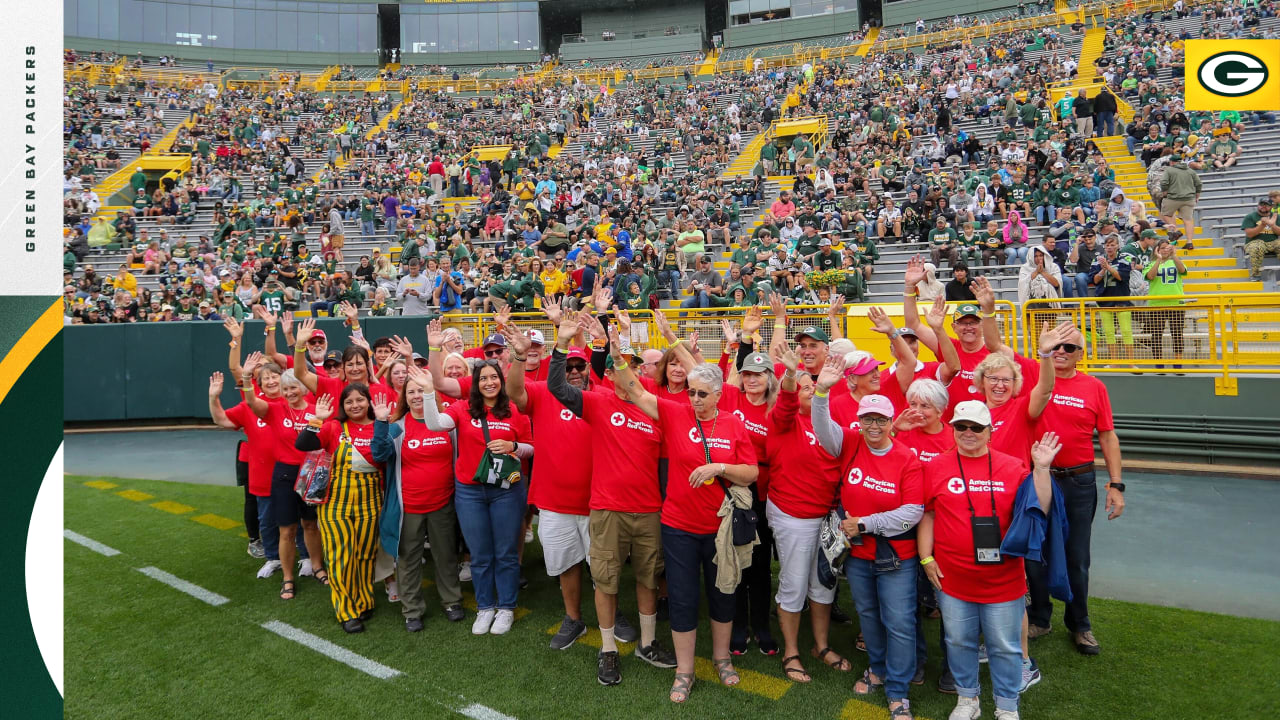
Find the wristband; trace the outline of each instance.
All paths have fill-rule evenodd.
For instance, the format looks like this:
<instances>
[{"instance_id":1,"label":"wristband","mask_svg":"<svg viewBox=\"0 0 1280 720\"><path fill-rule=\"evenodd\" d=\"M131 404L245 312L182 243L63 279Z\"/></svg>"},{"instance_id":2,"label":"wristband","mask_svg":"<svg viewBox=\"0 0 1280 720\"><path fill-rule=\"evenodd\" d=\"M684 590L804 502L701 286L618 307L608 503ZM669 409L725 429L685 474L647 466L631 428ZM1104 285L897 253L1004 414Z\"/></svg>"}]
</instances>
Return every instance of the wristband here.
<instances>
[{"instance_id":1,"label":"wristband","mask_svg":"<svg viewBox=\"0 0 1280 720\"><path fill-rule=\"evenodd\" d=\"M232 348L237 348L239 344L237 340L233 340L229 342L229 346Z\"/></svg>"},{"instance_id":2,"label":"wristband","mask_svg":"<svg viewBox=\"0 0 1280 720\"><path fill-rule=\"evenodd\" d=\"M306 354L306 349L305 345L303 346L295 346L294 350L296 354Z\"/></svg>"},{"instance_id":3,"label":"wristband","mask_svg":"<svg viewBox=\"0 0 1280 720\"><path fill-rule=\"evenodd\" d=\"M997 317L997 313L993 311L989 313L982 310L981 315L982 318L993 318Z\"/></svg>"},{"instance_id":4,"label":"wristband","mask_svg":"<svg viewBox=\"0 0 1280 720\"><path fill-rule=\"evenodd\" d=\"M430 352L442 352L444 348L440 347L434 346L429 345L428 348Z\"/></svg>"},{"instance_id":5,"label":"wristband","mask_svg":"<svg viewBox=\"0 0 1280 720\"><path fill-rule=\"evenodd\" d=\"M920 566L924 566L934 562L935 558L931 555L920 560Z\"/></svg>"},{"instance_id":6,"label":"wristband","mask_svg":"<svg viewBox=\"0 0 1280 720\"><path fill-rule=\"evenodd\" d=\"M816 398L817 397L827 398L829 395L829 390L815 390L814 394Z\"/></svg>"},{"instance_id":7,"label":"wristband","mask_svg":"<svg viewBox=\"0 0 1280 720\"><path fill-rule=\"evenodd\" d=\"M914 298L918 297L918 293L914 292L904 292L903 295L904 298Z\"/></svg>"},{"instance_id":8,"label":"wristband","mask_svg":"<svg viewBox=\"0 0 1280 720\"><path fill-rule=\"evenodd\" d=\"M1048 351L1050 352L1040 352L1038 353L1039 357L1044 358L1049 358L1053 356L1053 351Z\"/></svg>"},{"instance_id":9,"label":"wristband","mask_svg":"<svg viewBox=\"0 0 1280 720\"><path fill-rule=\"evenodd\" d=\"M525 357L517 356L512 354L511 358L520 362L524 362L527 360L527 356Z\"/></svg>"},{"instance_id":10,"label":"wristband","mask_svg":"<svg viewBox=\"0 0 1280 720\"><path fill-rule=\"evenodd\" d=\"M794 379L798 376L795 370L789 369L783 372L783 378Z\"/></svg>"},{"instance_id":11,"label":"wristband","mask_svg":"<svg viewBox=\"0 0 1280 720\"><path fill-rule=\"evenodd\" d=\"M322 426L324 422L314 419L309 421L306 427L310 430L314 431L319 430Z\"/></svg>"},{"instance_id":12,"label":"wristband","mask_svg":"<svg viewBox=\"0 0 1280 720\"><path fill-rule=\"evenodd\" d=\"M264 335L270 334L276 330L276 327L272 326L270 326L264 329Z\"/></svg>"},{"instance_id":13,"label":"wristband","mask_svg":"<svg viewBox=\"0 0 1280 720\"><path fill-rule=\"evenodd\" d=\"M786 330L786 323L782 321L777 321L779 322L775 322L773 326L775 330Z\"/></svg>"}]
</instances>

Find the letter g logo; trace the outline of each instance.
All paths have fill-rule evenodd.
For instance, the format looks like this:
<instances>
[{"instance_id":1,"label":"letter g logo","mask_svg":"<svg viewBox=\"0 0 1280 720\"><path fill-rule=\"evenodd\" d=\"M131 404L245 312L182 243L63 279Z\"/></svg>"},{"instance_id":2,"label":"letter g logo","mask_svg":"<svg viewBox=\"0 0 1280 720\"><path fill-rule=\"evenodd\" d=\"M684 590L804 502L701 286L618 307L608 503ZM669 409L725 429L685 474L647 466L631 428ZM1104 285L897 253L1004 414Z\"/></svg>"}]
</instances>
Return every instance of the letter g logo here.
<instances>
[{"instance_id":1,"label":"letter g logo","mask_svg":"<svg viewBox=\"0 0 1280 720\"><path fill-rule=\"evenodd\" d=\"M1197 71L1197 76L1202 87L1213 94L1225 97L1240 97L1254 92L1265 84L1269 76L1269 72L1264 62L1252 54L1238 51L1227 51L1214 54L1201 63Z\"/></svg>"}]
</instances>

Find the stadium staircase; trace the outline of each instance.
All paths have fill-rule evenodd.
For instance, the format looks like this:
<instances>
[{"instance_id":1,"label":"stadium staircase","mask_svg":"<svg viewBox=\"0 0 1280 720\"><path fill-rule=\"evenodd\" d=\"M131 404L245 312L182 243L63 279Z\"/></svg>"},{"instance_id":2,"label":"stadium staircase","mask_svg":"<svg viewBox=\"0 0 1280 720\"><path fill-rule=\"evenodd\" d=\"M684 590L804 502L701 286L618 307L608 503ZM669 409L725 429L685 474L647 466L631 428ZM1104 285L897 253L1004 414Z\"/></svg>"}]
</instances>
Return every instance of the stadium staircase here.
<instances>
[{"instance_id":1,"label":"stadium staircase","mask_svg":"<svg viewBox=\"0 0 1280 720\"><path fill-rule=\"evenodd\" d=\"M863 40L860 44L854 55L858 57L865 57L873 47L881 31L881 27L877 26L869 29Z\"/></svg>"},{"instance_id":2,"label":"stadium staircase","mask_svg":"<svg viewBox=\"0 0 1280 720\"><path fill-rule=\"evenodd\" d=\"M108 205L110 199L117 193L129 184L130 179L136 169L149 165L151 161L155 160L161 163L169 159L186 159L185 167L190 168L190 157L185 155L173 155L169 153L181 128L191 126L195 116L191 116L175 125L145 153L141 153L131 161L122 165L119 169L100 180L92 189L103 204L99 209L97 217L113 218L117 211L131 206L127 205ZM174 167L180 164L175 162Z\"/></svg>"},{"instance_id":3,"label":"stadium staircase","mask_svg":"<svg viewBox=\"0 0 1280 720\"><path fill-rule=\"evenodd\" d=\"M701 76L714 76L716 69L717 60L719 56L719 50L711 50L704 61L699 66L696 75Z\"/></svg>"}]
</instances>

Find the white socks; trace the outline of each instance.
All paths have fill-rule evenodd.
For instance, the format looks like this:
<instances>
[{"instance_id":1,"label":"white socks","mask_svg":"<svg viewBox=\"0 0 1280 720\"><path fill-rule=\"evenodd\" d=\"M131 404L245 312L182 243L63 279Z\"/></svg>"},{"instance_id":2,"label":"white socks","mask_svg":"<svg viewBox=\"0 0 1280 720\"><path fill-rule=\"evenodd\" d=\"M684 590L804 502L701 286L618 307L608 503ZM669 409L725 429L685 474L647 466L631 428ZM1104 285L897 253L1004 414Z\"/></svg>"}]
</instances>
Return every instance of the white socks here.
<instances>
[{"instance_id":1,"label":"white socks","mask_svg":"<svg viewBox=\"0 0 1280 720\"><path fill-rule=\"evenodd\" d=\"M640 614L640 647L648 647L653 644L656 637L656 632L657 614L649 615Z\"/></svg>"},{"instance_id":2,"label":"white socks","mask_svg":"<svg viewBox=\"0 0 1280 720\"><path fill-rule=\"evenodd\" d=\"M614 634L614 627L606 628L600 627L601 637L601 652L617 652L618 650Z\"/></svg>"}]
</instances>

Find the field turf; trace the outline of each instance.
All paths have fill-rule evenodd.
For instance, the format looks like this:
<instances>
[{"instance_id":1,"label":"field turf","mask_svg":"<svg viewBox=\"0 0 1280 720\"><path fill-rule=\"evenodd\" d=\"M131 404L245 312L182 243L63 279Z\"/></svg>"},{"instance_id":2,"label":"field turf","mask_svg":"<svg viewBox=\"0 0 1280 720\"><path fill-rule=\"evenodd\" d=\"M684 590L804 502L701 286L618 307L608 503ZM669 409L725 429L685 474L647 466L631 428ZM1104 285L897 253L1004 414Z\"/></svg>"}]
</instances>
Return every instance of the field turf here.
<instances>
[{"instance_id":1,"label":"field turf","mask_svg":"<svg viewBox=\"0 0 1280 720\"><path fill-rule=\"evenodd\" d=\"M623 684L606 689L595 681L594 632L563 653L546 646L563 613L558 587L545 575L537 542L527 546L524 571L531 583L518 600L523 613L507 636L471 636L471 619L452 625L442 617L434 588L426 588L428 611L424 633L406 634L398 605L387 603L380 583L374 588L379 604L363 635L346 635L334 620L327 590L310 578L300 578L298 597L289 603L278 599L280 576L258 581L253 575L262 562L246 555L240 488L123 479L66 476L65 527L122 553L108 558L70 541L65 543L66 717L79 719L236 718L398 718L402 717L545 718L835 718L878 720L888 717L882 696L854 700L850 686L866 666L866 656L853 648L857 625L833 627L832 645L854 663L854 673L838 673L808 656L807 620L802 620L801 647L814 682L795 686L784 680L779 661L752 650L736 661L744 682L735 689L716 685L704 660L688 704L678 708L667 701L672 671L658 670L630 656L633 646L623 645ZM1022 717L1061 720L1223 718L1245 720L1280 717L1280 623L1098 599L1090 605L1103 654L1089 659L1074 652L1056 611L1054 632L1031 645L1044 679L1022 697ZM262 628L271 620L285 623L401 673L381 680ZM916 717L943 720L955 699L935 692L937 621L925 621L931 652L925 686L911 688ZM230 600L215 607L137 572L153 566ZM624 577L621 605L635 624L635 600ZM984 718L993 716L989 679L982 671ZM699 658L710 658L710 639L704 622L698 641ZM592 626L595 615L586 592L585 620ZM853 614L846 587L840 601Z\"/></svg>"}]
</instances>

